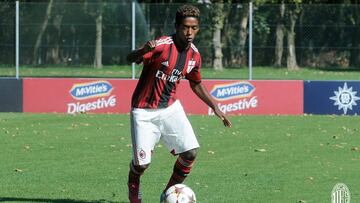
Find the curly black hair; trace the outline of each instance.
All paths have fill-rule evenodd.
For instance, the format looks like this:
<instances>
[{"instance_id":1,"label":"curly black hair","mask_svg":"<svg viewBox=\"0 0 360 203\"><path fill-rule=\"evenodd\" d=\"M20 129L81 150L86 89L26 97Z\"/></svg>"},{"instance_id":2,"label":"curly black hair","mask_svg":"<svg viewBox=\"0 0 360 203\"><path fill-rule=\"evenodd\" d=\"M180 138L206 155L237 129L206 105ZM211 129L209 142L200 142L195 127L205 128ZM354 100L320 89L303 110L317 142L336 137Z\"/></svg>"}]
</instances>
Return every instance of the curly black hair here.
<instances>
[{"instance_id":1,"label":"curly black hair","mask_svg":"<svg viewBox=\"0 0 360 203\"><path fill-rule=\"evenodd\" d=\"M185 18L190 17L194 17L200 20L200 12L198 8L192 5L184 5L180 7L179 7L176 13L176 17L175 22L176 25L180 25Z\"/></svg>"}]
</instances>

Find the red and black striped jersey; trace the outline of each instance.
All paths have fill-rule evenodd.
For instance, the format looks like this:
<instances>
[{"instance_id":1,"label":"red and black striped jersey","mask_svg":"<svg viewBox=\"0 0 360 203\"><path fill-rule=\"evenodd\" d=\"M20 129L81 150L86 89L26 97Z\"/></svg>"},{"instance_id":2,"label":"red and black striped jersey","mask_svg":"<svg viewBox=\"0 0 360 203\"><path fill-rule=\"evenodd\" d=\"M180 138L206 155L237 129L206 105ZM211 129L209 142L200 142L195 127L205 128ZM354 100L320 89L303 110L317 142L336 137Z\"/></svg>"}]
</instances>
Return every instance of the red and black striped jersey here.
<instances>
[{"instance_id":1,"label":"red and black striped jersey","mask_svg":"<svg viewBox=\"0 0 360 203\"><path fill-rule=\"evenodd\" d=\"M170 36L165 36L161 37L156 40L156 47L150 52L144 55L142 59L143 63L143 69L137 85L132 97L132 107L137 108L149 108L153 109L160 108L165 108L172 104L176 99L176 89L182 78L185 78L194 82L199 83L201 82L200 70L201 68L201 56L194 44L191 44L191 48L179 52L173 40L174 35Z\"/></svg>"}]
</instances>

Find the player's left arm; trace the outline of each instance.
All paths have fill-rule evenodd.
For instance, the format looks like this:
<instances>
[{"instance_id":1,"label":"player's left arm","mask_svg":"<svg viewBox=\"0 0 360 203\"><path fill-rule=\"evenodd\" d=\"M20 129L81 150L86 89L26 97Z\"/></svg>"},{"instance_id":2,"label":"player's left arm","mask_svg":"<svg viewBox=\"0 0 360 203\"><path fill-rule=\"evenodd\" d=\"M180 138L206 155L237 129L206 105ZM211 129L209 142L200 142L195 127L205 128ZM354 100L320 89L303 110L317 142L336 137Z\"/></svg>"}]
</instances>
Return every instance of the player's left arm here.
<instances>
[{"instance_id":1,"label":"player's left arm","mask_svg":"<svg viewBox=\"0 0 360 203\"><path fill-rule=\"evenodd\" d=\"M216 115L221 119L224 125L224 126L229 127L233 126L232 125L230 121L225 115L218 107L213 100L211 96L204 85L203 86L201 82L196 82L189 80L192 91L203 101L211 108L212 108L215 114Z\"/></svg>"},{"instance_id":2,"label":"player's left arm","mask_svg":"<svg viewBox=\"0 0 360 203\"><path fill-rule=\"evenodd\" d=\"M155 49L157 44L156 40L151 40L147 42L144 45L138 49L134 50L127 55L127 61L129 62L133 62L142 61L142 57L149 52Z\"/></svg>"}]
</instances>

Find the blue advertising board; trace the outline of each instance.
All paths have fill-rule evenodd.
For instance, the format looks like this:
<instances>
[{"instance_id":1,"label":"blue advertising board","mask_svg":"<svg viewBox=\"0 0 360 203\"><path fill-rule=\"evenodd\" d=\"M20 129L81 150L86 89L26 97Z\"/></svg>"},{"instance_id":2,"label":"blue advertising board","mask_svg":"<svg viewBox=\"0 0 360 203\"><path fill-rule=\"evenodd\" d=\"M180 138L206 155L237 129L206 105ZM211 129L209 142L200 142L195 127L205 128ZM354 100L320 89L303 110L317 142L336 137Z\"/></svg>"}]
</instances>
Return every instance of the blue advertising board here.
<instances>
[{"instance_id":1,"label":"blue advertising board","mask_svg":"<svg viewBox=\"0 0 360 203\"><path fill-rule=\"evenodd\" d=\"M326 114L349 115L360 115L360 82L354 81L304 81L304 113L311 114Z\"/></svg>"},{"instance_id":2,"label":"blue advertising board","mask_svg":"<svg viewBox=\"0 0 360 203\"><path fill-rule=\"evenodd\" d=\"M22 112L23 100L23 83L22 79L8 78L0 78L0 112Z\"/></svg>"}]
</instances>

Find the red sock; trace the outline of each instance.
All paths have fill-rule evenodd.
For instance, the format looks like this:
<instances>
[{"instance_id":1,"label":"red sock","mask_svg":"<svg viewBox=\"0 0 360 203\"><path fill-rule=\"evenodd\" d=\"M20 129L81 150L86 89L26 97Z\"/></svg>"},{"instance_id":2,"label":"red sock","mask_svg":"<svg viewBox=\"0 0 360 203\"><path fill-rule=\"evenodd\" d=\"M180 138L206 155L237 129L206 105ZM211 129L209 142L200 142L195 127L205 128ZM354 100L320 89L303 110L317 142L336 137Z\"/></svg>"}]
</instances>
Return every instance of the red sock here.
<instances>
[{"instance_id":1,"label":"red sock","mask_svg":"<svg viewBox=\"0 0 360 203\"><path fill-rule=\"evenodd\" d=\"M173 185L178 184L183 182L187 176L189 174L194 162L194 160L187 160L179 156L174 166L173 173L164 191L165 191Z\"/></svg>"},{"instance_id":2,"label":"red sock","mask_svg":"<svg viewBox=\"0 0 360 203\"><path fill-rule=\"evenodd\" d=\"M129 198L130 202L133 203L141 203L141 199L140 184L140 178L142 174L142 172L137 171L134 166L133 163L134 162L131 162L130 167L128 179Z\"/></svg>"},{"instance_id":3,"label":"red sock","mask_svg":"<svg viewBox=\"0 0 360 203\"><path fill-rule=\"evenodd\" d=\"M133 162L130 163L130 168L128 178L128 182L129 186L131 184L139 185L140 183L140 178L142 174L142 173L137 171L134 166Z\"/></svg>"}]
</instances>

